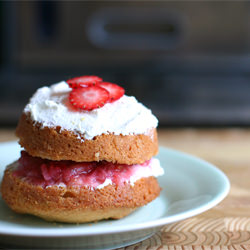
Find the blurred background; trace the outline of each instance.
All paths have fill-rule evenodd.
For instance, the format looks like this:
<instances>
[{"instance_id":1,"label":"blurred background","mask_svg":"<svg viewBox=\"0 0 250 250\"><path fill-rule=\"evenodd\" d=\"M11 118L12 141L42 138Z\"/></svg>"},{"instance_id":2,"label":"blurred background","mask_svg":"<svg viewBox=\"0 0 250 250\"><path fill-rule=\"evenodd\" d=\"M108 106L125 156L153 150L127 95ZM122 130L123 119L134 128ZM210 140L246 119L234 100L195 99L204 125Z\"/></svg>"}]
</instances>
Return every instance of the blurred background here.
<instances>
[{"instance_id":1,"label":"blurred background","mask_svg":"<svg viewBox=\"0 0 250 250\"><path fill-rule=\"evenodd\" d=\"M250 126L250 2L244 1L175 1L144 1L93 1L89 2L49 1L19 2L0 2L0 127L15 126L22 110L30 97L38 87L51 84L74 76L95 74L106 80L122 85L128 95L135 95L137 99L152 109L159 119L162 126Z\"/></svg>"}]
</instances>

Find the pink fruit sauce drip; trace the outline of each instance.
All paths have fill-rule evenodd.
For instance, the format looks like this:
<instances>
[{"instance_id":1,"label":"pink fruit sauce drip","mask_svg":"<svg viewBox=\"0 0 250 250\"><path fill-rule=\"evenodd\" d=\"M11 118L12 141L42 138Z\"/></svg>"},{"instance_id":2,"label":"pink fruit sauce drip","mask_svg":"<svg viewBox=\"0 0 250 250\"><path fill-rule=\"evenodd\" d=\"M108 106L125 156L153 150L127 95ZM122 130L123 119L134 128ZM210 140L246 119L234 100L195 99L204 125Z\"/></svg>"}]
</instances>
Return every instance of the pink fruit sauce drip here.
<instances>
[{"instance_id":1,"label":"pink fruit sauce drip","mask_svg":"<svg viewBox=\"0 0 250 250\"><path fill-rule=\"evenodd\" d=\"M138 168L150 166L150 160L144 163L139 165L135 165L115 164L104 161L100 162L81 162L81 163L70 161L52 161L31 156L26 152L22 150L20 159L18 161L18 166L13 174L16 176L24 178L29 182L36 185L40 185L44 187L53 185L57 185L64 184L68 186L87 186L93 188L104 183L106 179L110 179L114 183L117 185L121 185L125 182L129 181L131 176L133 175Z\"/></svg>"}]
</instances>

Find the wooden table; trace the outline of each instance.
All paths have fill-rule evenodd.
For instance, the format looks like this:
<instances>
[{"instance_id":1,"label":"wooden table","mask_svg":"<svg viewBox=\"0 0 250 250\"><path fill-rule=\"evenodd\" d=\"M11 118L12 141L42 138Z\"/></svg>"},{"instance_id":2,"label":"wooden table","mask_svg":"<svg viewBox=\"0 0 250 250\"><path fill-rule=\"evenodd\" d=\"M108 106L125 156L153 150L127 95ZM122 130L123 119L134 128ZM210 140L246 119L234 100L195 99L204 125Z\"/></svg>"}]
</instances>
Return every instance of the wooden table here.
<instances>
[{"instance_id":1,"label":"wooden table","mask_svg":"<svg viewBox=\"0 0 250 250\"><path fill-rule=\"evenodd\" d=\"M159 131L159 139L160 145L183 151L200 157L216 165L229 177L231 184L231 189L227 198L214 208L202 214L189 219L165 226L163 229L152 237L137 244L128 247L122 248L122 250L149 249L181 249L185 250L212 249L216 250L219 249L250 249L250 129L214 129L210 130L200 129L169 129ZM0 133L0 141L6 141L16 139L12 131L3 129Z\"/></svg>"}]
</instances>

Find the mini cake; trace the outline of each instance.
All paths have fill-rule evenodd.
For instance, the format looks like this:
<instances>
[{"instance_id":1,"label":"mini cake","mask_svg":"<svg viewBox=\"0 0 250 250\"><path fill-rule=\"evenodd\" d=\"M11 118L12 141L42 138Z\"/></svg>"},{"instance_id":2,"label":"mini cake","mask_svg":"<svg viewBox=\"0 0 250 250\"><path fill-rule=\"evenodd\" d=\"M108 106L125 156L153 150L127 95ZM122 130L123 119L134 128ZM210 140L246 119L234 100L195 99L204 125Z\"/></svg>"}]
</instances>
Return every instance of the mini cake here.
<instances>
[{"instance_id":1,"label":"mini cake","mask_svg":"<svg viewBox=\"0 0 250 250\"><path fill-rule=\"evenodd\" d=\"M157 133L156 129L158 122L153 113L133 97L125 95L123 88L115 84L103 82L101 78L94 76L83 76L60 82L51 86L38 89L24 109L16 130L20 145L24 148L19 159L6 168L1 187L2 198L6 201L10 208L19 213L25 213L35 215L47 220L74 223L79 223L111 218L116 219L124 217L137 208L145 205L155 199L161 191L156 178L164 173L157 158L153 158L158 152Z\"/></svg>"}]
</instances>

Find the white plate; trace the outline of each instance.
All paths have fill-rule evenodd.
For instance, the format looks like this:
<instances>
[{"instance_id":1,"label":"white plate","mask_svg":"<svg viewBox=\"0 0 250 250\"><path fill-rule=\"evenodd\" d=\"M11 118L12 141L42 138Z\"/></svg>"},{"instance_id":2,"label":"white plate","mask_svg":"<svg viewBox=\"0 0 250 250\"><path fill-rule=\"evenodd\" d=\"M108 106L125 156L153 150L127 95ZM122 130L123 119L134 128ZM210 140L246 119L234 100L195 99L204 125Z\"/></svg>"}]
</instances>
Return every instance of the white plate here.
<instances>
[{"instance_id":1,"label":"white plate","mask_svg":"<svg viewBox=\"0 0 250 250\"><path fill-rule=\"evenodd\" d=\"M160 152L158 156L165 171L165 175L159 178L159 182L162 189L161 195L151 203L144 207L139 209L130 215L120 220L109 220L96 223L82 224L68 224L48 222L32 216L26 215L20 215L11 211L0 198L0 242L2 244L26 247L51 248L71 248L98 249L107 249L120 247L135 243L149 237L166 224L185 219L203 212L211 208L217 204L226 196L229 191L230 185L226 176L218 169L209 163L197 158L177 151L164 148L160 148ZM19 157L20 148L16 142L0 143L1 160L0 163L0 178L1 180L5 166L15 160Z\"/></svg>"}]
</instances>

